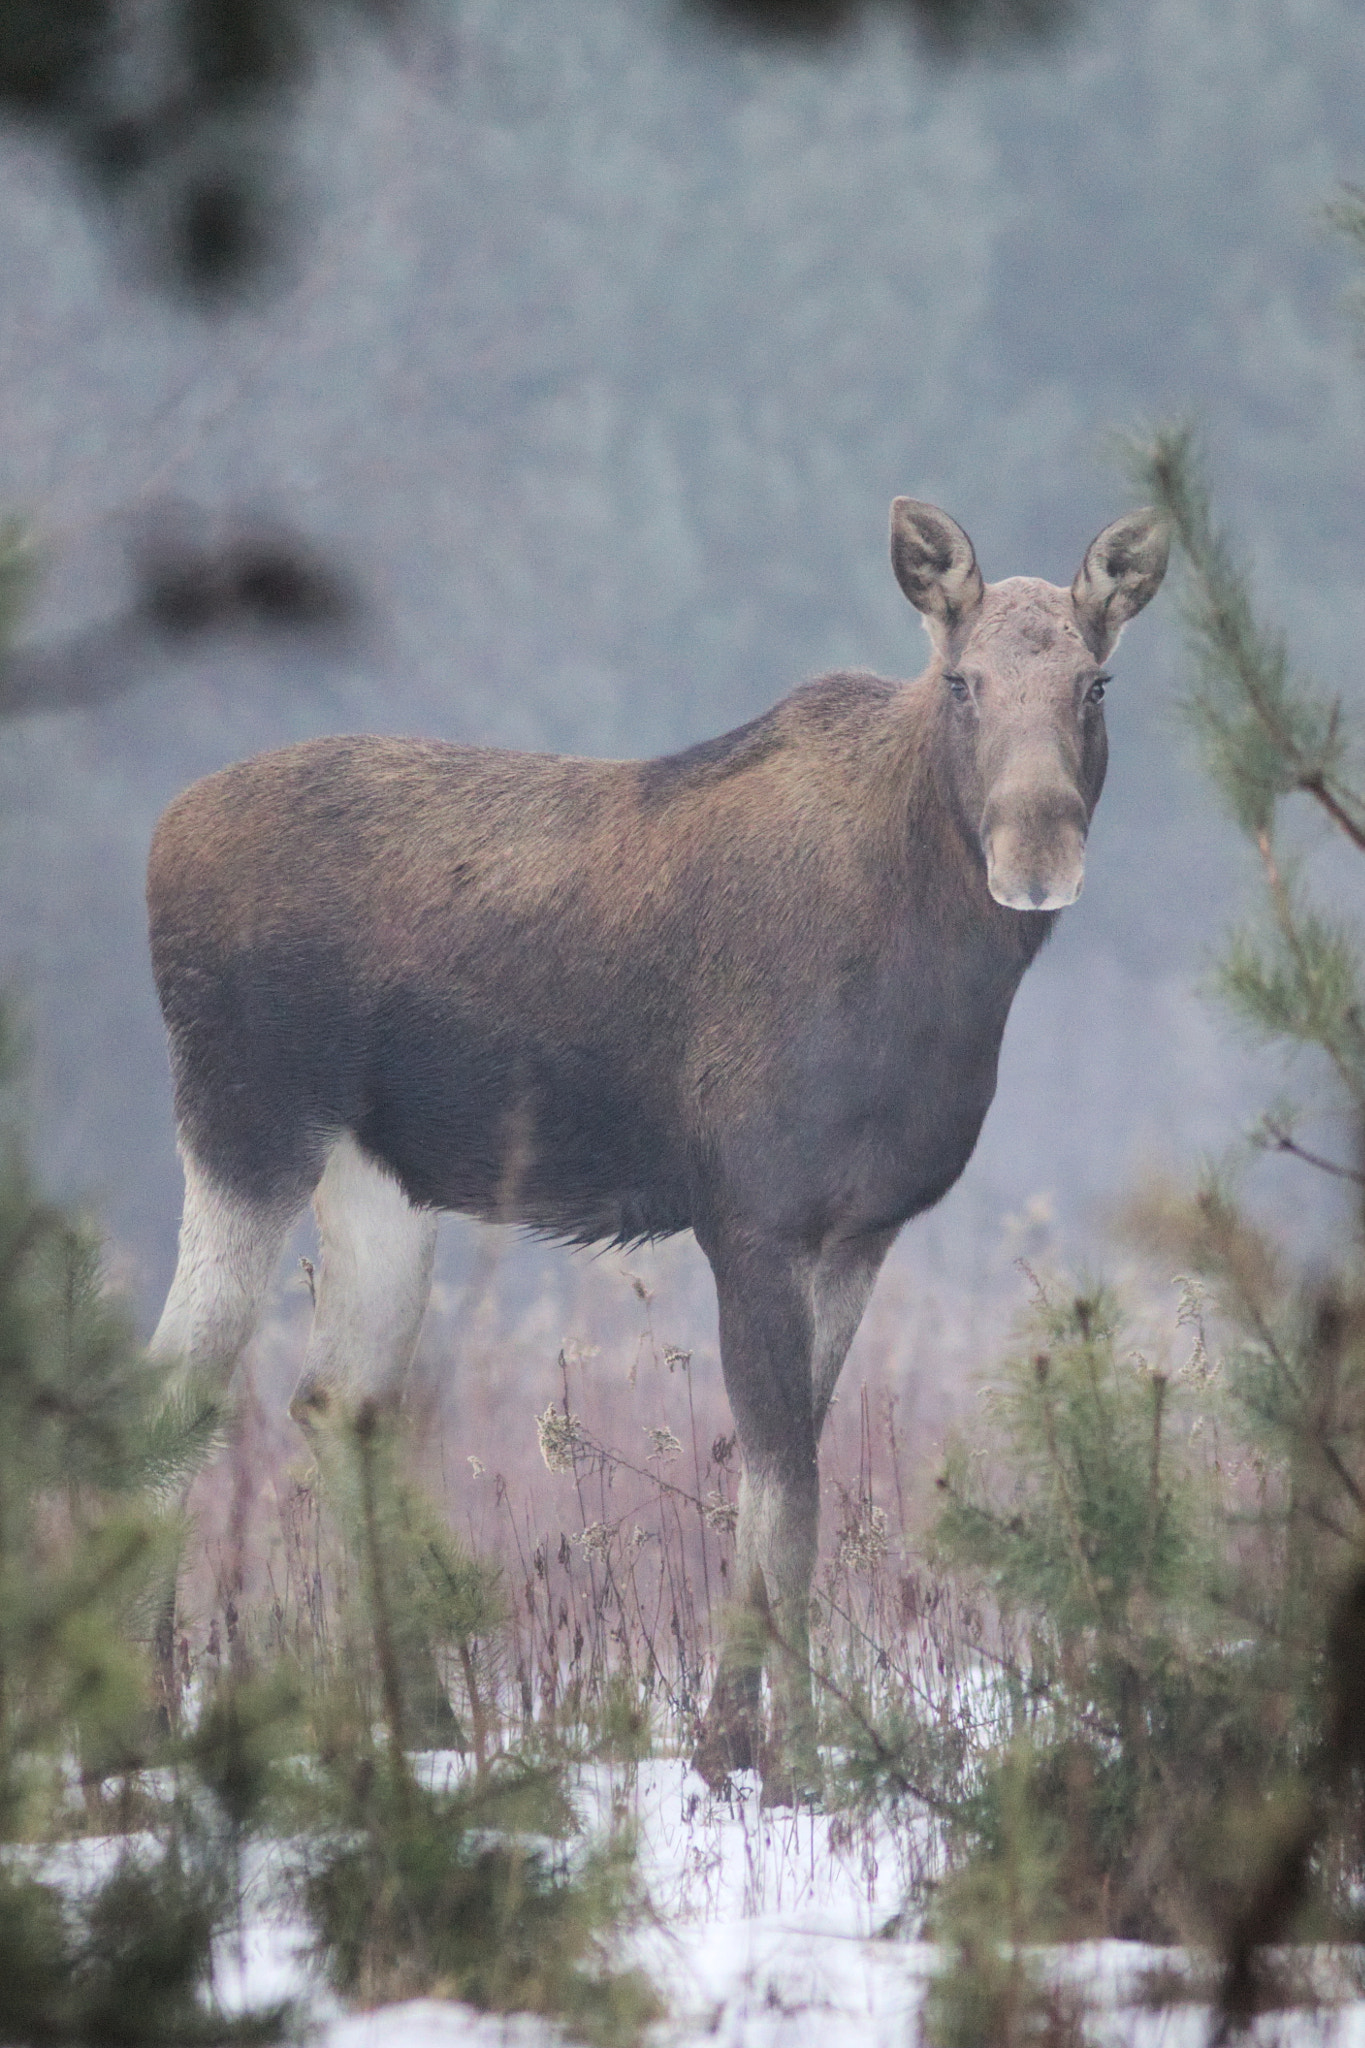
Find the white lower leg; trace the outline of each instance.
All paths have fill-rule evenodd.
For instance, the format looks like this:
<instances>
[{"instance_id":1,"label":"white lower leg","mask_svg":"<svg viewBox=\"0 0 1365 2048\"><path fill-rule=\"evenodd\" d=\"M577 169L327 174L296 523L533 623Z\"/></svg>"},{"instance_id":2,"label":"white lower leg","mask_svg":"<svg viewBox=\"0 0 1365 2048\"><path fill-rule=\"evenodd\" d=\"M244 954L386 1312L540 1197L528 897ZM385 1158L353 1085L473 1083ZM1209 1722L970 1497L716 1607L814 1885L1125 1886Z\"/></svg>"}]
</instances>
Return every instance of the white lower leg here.
<instances>
[{"instance_id":1,"label":"white lower leg","mask_svg":"<svg viewBox=\"0 0 1365 2048\"><path fill-rule=\"evenodd\" d=\"M762 1583L774 1632L796 1658L804 1660L807 1649L809 1592L815 1564L818 1532L818 1489L813 1485L807 1493L771 1476L746 1469L742 1473L738 1500L737 1557L739 1585L746 1598L757 1579Z\"/></svg>"},{"instance_id":2,"label":"white lower leg","mask_svg":"<svg viewBox=\"0 0 1365 2048\"><path fill-rule=\"evenodd\" d=\"M188 1374L208 1372L225 1382L254 1331L291 1218L277 1209L247 1202L216 1183L188 1152L182 1152L185 1190L176 1273L148 1352L155 1361Z\"/></svg>"},{"instance_id":3,"label":"white lower leg","mask_svg":"<svg viewBox=\"0 0 1365 2048\"><path fill-rule=\"evenodd\" d=\"M397 1394L415 1349L430 1292L437 1224L435 1212L414 1208L395 1179L346 1136L335 1144L314 1198L321 1243L316 1310L302 1377L290 1409L299 1420L339 1399L352 1408L368 1396L388 1397Z\"/></svg>"}]
</instances>

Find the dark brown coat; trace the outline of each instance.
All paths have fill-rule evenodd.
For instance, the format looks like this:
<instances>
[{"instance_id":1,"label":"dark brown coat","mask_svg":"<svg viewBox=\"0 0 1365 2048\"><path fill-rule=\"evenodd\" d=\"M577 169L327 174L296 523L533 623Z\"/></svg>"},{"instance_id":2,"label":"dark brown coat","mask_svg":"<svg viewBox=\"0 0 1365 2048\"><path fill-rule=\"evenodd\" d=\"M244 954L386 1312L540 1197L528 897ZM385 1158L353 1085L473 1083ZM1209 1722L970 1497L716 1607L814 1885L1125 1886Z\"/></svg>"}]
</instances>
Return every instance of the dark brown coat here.
<instances>
[{"instance_id":1,"label":"dark brown coat","mask_svg":"<svg viewBox=\"0 0 1365 2048\"><path fill-rule=\"evenodd\" d=\"M317 740L230 768L186 793L161 820L150 865L153 959L175 1053L183 1135L206 1168L246 1195L307 1199L333 1136L348 1129L418 1203L516 1222L579 1242L651 1238L736 1217L801 1244L898 1225L939 1198L962 1171L992 1096L998 1047L1012 995L1054 915L1003 910L985 892L983 859L956 812L942 762L946 705L937 676L905 689L868 676L834 676L808 686L741 731L664 760L638 764L502 755L470 748L371 738Z\"/></svg>"}]
</instances>

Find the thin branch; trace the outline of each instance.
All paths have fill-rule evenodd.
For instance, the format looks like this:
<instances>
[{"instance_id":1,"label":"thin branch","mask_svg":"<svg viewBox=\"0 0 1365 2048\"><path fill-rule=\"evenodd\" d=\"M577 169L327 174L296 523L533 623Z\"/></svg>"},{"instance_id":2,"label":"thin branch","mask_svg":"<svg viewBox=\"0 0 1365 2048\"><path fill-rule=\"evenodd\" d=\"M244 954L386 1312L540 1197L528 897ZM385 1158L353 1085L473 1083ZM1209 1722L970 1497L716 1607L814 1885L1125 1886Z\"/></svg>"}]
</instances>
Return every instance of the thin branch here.
<instances>
[{"instance_id":1,"label":"thin branch","mask_svg":"<svg viewBox=\"0 0 1365 2048\"><path fill-rule=\"evenodd\" d=\"M1339 798L1335 796L1320 771L1301 777L1297 784L1298 789L1314 798L1348 837L1358 850L1365 851L1365 829L1350 816Z\"/></svg>"},{"instance_id":2,"label":"thin branch","mask_svg":"<svg viewBox=\"0 0 1365 2048\"><path fill-rule=\"evenodd\" d=\"M1365 1513L1365 1494L1348 1469L1333 1445L1324 1437L1314 1434L1309 1438L1310 1443L1319 1450L1320 1454L1358 1509Z\"/></svg>"},{"instance_id":3,"label":"thin branch","mask_svg":"<svg viewBox=\"0 0 1365 2048\"><path fill-rule=\"evenodd\" d=\"M1092 1608L1101 1627L1109 1626L1106 1611L1099 1594L1085 1549L1083 1536L1058 1445L1048 1377L1049 1360L1041 1353L1034 1365L1042 1401L1045 1439L1064 1513L1063 1518L1072 1555Z\"/></svg>"},{"instance_id":4,"label":"thin branch","mask_svg":"<svg viewBox=\"0 0 1365 2048\"><path fill-rule=\"evenodd\" d=\"M766 1629L770 1642L790 1661L804 1667L812 1681L840 1705L867 1741L877 1762L897 1791L918 1800L931 1812L948 1817L956 1816L959 1810L956 1804L926 1789L908 1777L895 1751L880 1734L875 1725L852 1698L827 1674L815 1668L808 1658L801 1656L777 1630L768 1616Z\"/></svg>"},{"instance_id":5,"label":"thin branch","mask_svg":"<svg viewBox=\"0 0 1365 2048\"><path fill-rule=\"evenodd\" d=\"M1327 1159L1304 1148L1292 1137L1287 1128L1267 1116L1255 1134L1255 1141L1265 1149L1291 1156L1329 1175L1346 1180L1358 1186L1365 1187L1365 1172Z\"/></svg>"}]
</instances>

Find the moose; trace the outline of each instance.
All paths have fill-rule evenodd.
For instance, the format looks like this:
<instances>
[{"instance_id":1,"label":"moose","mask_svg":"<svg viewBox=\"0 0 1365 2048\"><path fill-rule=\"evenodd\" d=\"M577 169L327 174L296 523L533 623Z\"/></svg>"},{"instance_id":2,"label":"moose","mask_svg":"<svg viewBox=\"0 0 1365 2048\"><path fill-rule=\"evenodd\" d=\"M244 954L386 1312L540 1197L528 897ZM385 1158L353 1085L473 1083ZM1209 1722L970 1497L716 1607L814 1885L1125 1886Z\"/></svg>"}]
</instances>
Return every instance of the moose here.
<instances>
[{"instance_id":1,"label":"moose","mask_svg":"<svg viewBox=\"0 0 1365 2048\"><path fill-rule=\"evenodd\" d=\"M289 746L212 774L171 802L153 837L148 888L153 965L168 1033L185 1193L177 1269L151 1349L159 1361L225 1383L255 1326L288 1232L311 1196L322 1246L314 1318L291 1414L307 1427L398 1396L428 1300L439 1211L516 1224L575 1245L636 1243L691 1229L715 1275L723 1375L741 1452L736 1587L748 1619L728 1635L694 1759L708 1779L757 1765L775 1798L813 1754L807 1610L817 1547L820 1430L882 1260L903 1224L939 1201L964 1171L992 1099L1005 1020L1024 972L1081 886L1088 829L1106 775L1105 666L1125 623L1154 596L1167 566L1168 530L1153 509L1126 514L1092 541L1069 590L1026 576L985 585L967 533L933 505L897 497L891 515L891 564L931 639L930 665L913 683L840 672L809 682L739 729L660 759L607 761L379 737L330 737ZM762 1712L763 1668L770 1670L771 1735Z\"/></svg>"}]
</instances>

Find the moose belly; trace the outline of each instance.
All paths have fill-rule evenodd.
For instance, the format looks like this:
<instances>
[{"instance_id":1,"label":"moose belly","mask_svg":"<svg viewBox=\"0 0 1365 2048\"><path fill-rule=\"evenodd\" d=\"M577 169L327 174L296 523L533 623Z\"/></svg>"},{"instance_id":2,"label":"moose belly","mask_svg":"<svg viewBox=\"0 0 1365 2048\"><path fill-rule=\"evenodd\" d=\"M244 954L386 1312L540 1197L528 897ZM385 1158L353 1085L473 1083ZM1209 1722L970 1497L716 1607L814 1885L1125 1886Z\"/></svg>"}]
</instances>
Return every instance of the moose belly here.
<instances>
[{"instance_id":1,"label":"moose belly","mask_svg":"<svg viewBox=\"0 0 1365 2048\"><path fill-rule=\"evenodd\" d=\"M676 1137L649 1098L623 1047L600 1043L589 1046L481 1015L404 990L390 997L376 1020L356 1135L363 1147L395 1173L414 1202L515 1223L576 1242L641 1240L681 1230L691 1219Z\"/></svg>"}]
</instances>

